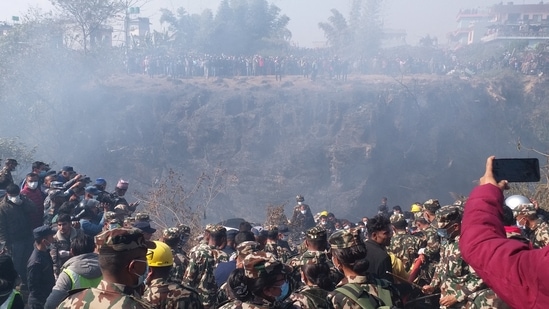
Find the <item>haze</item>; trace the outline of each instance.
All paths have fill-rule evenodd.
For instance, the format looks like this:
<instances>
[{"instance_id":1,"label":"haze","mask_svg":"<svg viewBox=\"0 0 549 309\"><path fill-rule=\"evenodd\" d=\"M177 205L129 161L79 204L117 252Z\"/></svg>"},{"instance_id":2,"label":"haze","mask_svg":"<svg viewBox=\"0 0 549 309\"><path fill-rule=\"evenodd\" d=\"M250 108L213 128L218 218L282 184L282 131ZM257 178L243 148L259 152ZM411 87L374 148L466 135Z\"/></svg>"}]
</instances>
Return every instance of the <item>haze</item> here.
<instances>
[{"instance_id":1,"label":"haze","mask_svg":"<svg viewBox=\"0 0 549 309\"><path fill-rule=\"evenodd\" d=\"M446 43L446 34L456 28L455 17L460 9L484 8L500 2L495 0L418 0L414 1L406 0L387 0L384 5L385 24L387 28L404 29L408 32L407 43L416 45L420 38L428 34L439 38L440 43ZM297 45L303 47L314 47L315 43L325 41L323 34L318 27L319 21L325 21L331 15L330 10L336 8L347 17L351 0L271 0L270 2L280 7L283 13L290 17L289 28L293 35L292 41ZM155 30L161 30L159 8L166 8L174 11L182 6L192 13L198 13L207 8L211 9L215 12L220 0L186 0L182 1L164 0L155 0L141 7L141 16L149 17ZM29 6L38 7L47 11L53 8L48 0L26 0L19 1L3 0L0 6L0 20L11 21L11 17L23 15ZM517 1L517 3L537 3L540 1Z\"/></svg>"}]
</instances>

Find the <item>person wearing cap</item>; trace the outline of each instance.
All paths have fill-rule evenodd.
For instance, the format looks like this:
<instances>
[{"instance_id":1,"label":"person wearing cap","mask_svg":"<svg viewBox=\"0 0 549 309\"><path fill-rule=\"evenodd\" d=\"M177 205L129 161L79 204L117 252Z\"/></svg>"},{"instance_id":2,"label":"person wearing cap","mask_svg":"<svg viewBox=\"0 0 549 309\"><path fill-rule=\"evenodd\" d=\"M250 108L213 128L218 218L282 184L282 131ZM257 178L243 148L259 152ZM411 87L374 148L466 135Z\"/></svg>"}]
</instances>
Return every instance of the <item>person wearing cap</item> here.
<instances>
[{"instance_id":1,"label":"person wearing cap","mask_svg":"<svg viewBox=\"0 0 549 309\"><path fill-rule=\"evenodd\" d=\"M328 293L334 289L334 283L328 274L330 273L330 267L326 253L321 251L306 251L300 258L299 273L304 286L300 288L290 295L290 300L300 308L306 309L327 308L331 308L331 304L327 299Z\"/></svg>"},{"instance_id":2,"label":"person wearing cap","mask_svg":"<svg viewBox=\"0 0 549 309\"><path fill-rule=\"evenodd\" d=\"M133 227L140 229L143 233L144 236L146 240L151 240L151 239L153 235L156 231L156 229L152 228L149 222L141 221L136 221L133 225Z\"/></svg>"},{"instance_id":3,"label":"person wearing cap","mask_svg":"<svg viewBox=\"0 0 549 309\"><path fill-rule=\"evenodd\" d=\"M10 184L15 184L11 173L15 170L18 165L18 162L14 159L6 159L4 166L0 172L0 189L2 190L6 190L7 186Z\"/></svg>"},{"instance_id":4,"label":"person wearing cap","mask_svg":"<svg viewBox=\"0 0 549 309\"><path fill-rule=\"evenodd\" d=\"M367 228L368 238L364 243L368 252L366 258L369 263L368 272L373 275L381 279L384 279L390 282L394 282L393 276L387 273L392 271L392 265L390 256L387 252L387 248L390 244L392 233L392 227L389 219L382 215L376 215L368 221Z\"/></svg>"},{"instance_id":5,"label":"person wearing cap","mask_svg":"<svg viewBox=\"0 0 549 309\"><path fill-rule=\"evenodd\" d=\"M93 287L97 287L102 278L102 274L99 265L98 254L94 252L95 248L94 238L90 236L81 234L71 242L70 253L72 256L63 266L62 271L58 277L51 293L48 297L44 306L45 309L55 309L68 294L72 290Z\"/></svg>"},{"instance_id":6,"label":"person wearing cap","mask_svg":"<svg viewBox=\"0 0 549 309\"><path fill-rule=\"evenodd\" d=\"M398 308L401 304L397 292L389 281L372 276L368 272L368 261L367 257L369 253L362 238L361 233L358 229L352 228L353 229L336 231L329 237L328 241L331 249L332 261L337 269L344 274L345 278L338 283L336 289L328 294L328 298L334 308L358 309L365 308L361 304L365 302L374 307L385 306L389 308L394 305Z\"/></svg>"},{"instance_id":7,"label":"person wearing cap","mask_svg":"<svg viewBox=\"0 0 549 309\"><path fill-rule=\"evenodd\" d=\"M294 208L292 216L291 223L292 231L294 235L298 235L302 232L304 232L308 229L315 226L314 217L309 206L304 203L304 197L301 195L297 195L296 200L297 204Z\"/></svg>"},{"instance_id":8,"label":"person wearing cap","mask_svg":"<svg viewBox=\"0 0 549 309\"><path fill-rule=\"evenodd\" d=\"M521 204L513 209L513 213L518 227L524 230L528 229L530 237L529 238L532 243L533 247L538 249L547 246L549 243L549 224L541 219L537 217L537 212L535 207L533 203L528 202L528 203Z\"/></svg>"},{"instance_id":9,"label":"person wearing cap","mask_svg":"<svg viewBox=\"0 0 549 309\"><path fill-rule=\"evenodd\" d=\"M198 293L194 290L179 283L173 282L169 280L171 270L174 260L171 249L167 244L155 240L156 248L148 250L147 256L147 260L149 267L149 274L146 281L146 287L142 298L156 308L177 309L179 308L198 309L203 308L202 302Z\"/></svg>"},{"instance_id":10,"label":"person wearing cap","mask_svg":"<svg viewBox=\"0 0 549 309\"><path fill-rule=\"evenodd\" d=\"M423 287L423 292L428 294L437 289L441 289L440 305L450 308L470 308L473 300L478 292L485 288L483 280L476 274L475 270L466 263L462 258L459 246L463 208L459 206L447 205L436 211L436 222L438 229L438 234L446 241L442 243L440 263L437 266L434 276L430 284Z\"/></svg>"},{"instance_id":11,"label":"person wearing cap","mask_svg":"<svg viewBox=\"0 0 549 309\"><path fill-rule=\"evenodd\" d=\"M32 228L35 228L43 225L44 204L45 196L42 192L39 186L39 179L38 175L33 173L26 174L25 183L23 188L20 193L22 196L26 196L33 204L37 211L32 212L30 219Z\"/></svg>"},{"instance_id":12,"label":"person wearing cap","mask_svg":"<svg viewBox=\"0 0 549 309\"><path fill-rule=\"evenodd\" d=\"M149 304L141 299L141 292L148 274L147 249L154 249L156 245L152 242L145 240L141 230L134 228L121 228L103 232L94 238L99 255L98 259L103 277L96 288L91 288L72 294L62 301L58 308L81 308L85 305L90 308L113 308L120 309L125 308L146 309L151 308Z\"/></svg>"},{"instance_id":13,"label":"person wearing cap","mask_svg":"<svg viewBox=\"0 0 549 309\"><path fill-rule=\"evenodd\" d=\"M0 308L13 309L24 309L25 305L23 299L21 295L15 288L16 281L18 277L18 275L14 267L12 259L9 255L0 255Z\"/></svg>"},{"instance_id":14,"label":"person wearing cap","mask_svg":"<svg viewBox=\"0 0 549 309\"><path fill-rule=\"evenodd\" d=\"M115 188L115 192L111 195L114 202L112 206L122 204L126 205L130 214L134 212L139 204L139 201L131 203L128 203L124 196L125 196L126 193L129 187L129 182L122 179L120 179L117 184Z\"/></svg>"},{"instance_id":15,"label":"person wearing cap","mask_svg":"<svg viewBox=\"0 0 549 309\"><path fill-rule=\"evenodd\" d=\"M406 270L410 269L413 262L418 256L419 249L425 246L424 242L419 238L412 235L407 232L407 228L408 224L403 214L394 214L389 218L393 229L393 233L389 247L388 245L387 251L394 254L396 258L401 260Z\"/></svg>"},{"instance_id":16,"label":"person wearing cap","mask_svg":"<svg viewBox=\"0 0 549 309\"><path fill-rule=\"evenodd\" d=\"M100 209L101 205L98 201L92 199L90 200L84 200L80 203L80 207L82 210L77 216L80 220L80 226L84 233L93 237L102 232L104 227L105 215L104 217L105 212L100 213Z\"/></svg>"},{"instance_id":17,"label":"person wearing cap","mask_svg":"<svg viewBox=\"0 0 549 309\"><path fill-rule=\"evenodd\" d=\"M53 238L53 241L50 248L49 252L52 258L53 262L54 273L57 279L61 271L63 265L70 257L70 253L71 243L78 237L82 237L84 233L81 229L76 229L71 225L72 221L70 215L66 214L62 214L57 217L57 231Z\"/></svg>"},{"instance_id":18,"label":"person wearing cap","mask_svg":"<svg viewBox=\"0 0 549 309\"><path fill-rule=\"evenodd\" d=\"M244 259L243 264L243 268L238 268L232 273L227 282L233 293L236 299L221 306L220 309L227 309L250 308L258 309L277 308L299 308L289 303L284 303L284 300L290 295L291 291L290 285L287 276L291 271L291 267L280 262L270 253L259 251L247 255Z\"/></svg>"},{"instance_id":19,"label":"person wearing cap","mask_svg":"<svg viewBox=\"0 0 549 309\"><path fill-rule=\"evenodd\" d=\"M260 245L255 240L253 233L249 232L240 232L235 236L236 250L232 257L229 257L229 261L225 262L220 262L214 271L215 281L216 279L216 284L220 287L225 284L231 272L240 265L241 266L242 261L246 254L260 250ZM240 245L245 242L247 244ZM218 302L220 299L218 294L218 296ZM250 246L254 248L250 248Z\"/></svg>"},{"instance_id":20,"label":"person wearing cap","mask_svg":"<svg viewBox=\"0 0 549 309\"><path fill-rule=\"evenodd\" d=\"M26 290L27 276L27 262L33 250L33 230L28 216L36 209L26 197L20 198L20 190L18 186L14 184L9 184L6 189L6 195L0 201L0 243L4 243L6 253L12 256L13 262L16 270L20 275L22 282L21 290Z\"/></svg>"},{"instance_id":21,"label":"person wearing cap","mask_svg":"<svg viewBox=\"0 0 549 309\"><path fill-rule=\"evenodd\" d=\"M267 240L264 249L264 251L272 254L278 259L285 264L289 255L285 251L278 247L278 241L279 233L277 225L269 225L264 228L267 233Z\"/></svg>"},{"instance_id":22,"label":"person wearing cap","mask_svg":"<svg viewBox=\"0 0 549 309\"><path fill-rule=\"evenodd\" d=\"M169 279L172 283L173 282L181 283L184 274L189 262L189 260L184 251L180 248L181 234L180 230L176 227L171 227L164 230L162 234L162 242L169 246L173 257L173 265L170 270Z\"/></svg>"},{"instance_id":23,"label":"person wearing cap","mask_svg":"<svg viewBox=\"0 0 549 309\"><path fill-rule=\"evenodd\" d=\"M218 263L228 261L228 257L224 252L219 249L226 240L226 229L220 225L208 225L209 237L207 246L201 246L197 249L189 254L189 264L183 277L183 283L193 288L197 289L202 299L205 308L209 308L215 306L216 300L216 295L218 287L215 281L214 271Z\"/></svg>"},{"instance_id":24,"label":"person wearing cap","mask_svg":"<svg viewBox=\"0 0 549 309\"><path fill-rule=\"evenodd\" d=\"M53 236L57 232L49 226L41 226L33 229L34 245L34 249L27 263L27 276L29 293L28 304L29 308L43 308L47 298L55 284L55 278L53 268L53 262L48 250L53 242Z\"/></svg>"},{"instance_id":25,"label":"person wearing cap","mask_svg":"<svg viewBox=\"0 0 549 309\"><path fill-rule=\"evenodd\" d=\"M435 268L440 259L441 239L437 232L436 211L441 208L438 199L430 199L423 203L423 216L425 220L429 222L429 226L422 231L425 238L425 247L419 253L422 260L421 269L419 277L427 282L431 281L434 274Z\"/></svg>"}]
</instances>

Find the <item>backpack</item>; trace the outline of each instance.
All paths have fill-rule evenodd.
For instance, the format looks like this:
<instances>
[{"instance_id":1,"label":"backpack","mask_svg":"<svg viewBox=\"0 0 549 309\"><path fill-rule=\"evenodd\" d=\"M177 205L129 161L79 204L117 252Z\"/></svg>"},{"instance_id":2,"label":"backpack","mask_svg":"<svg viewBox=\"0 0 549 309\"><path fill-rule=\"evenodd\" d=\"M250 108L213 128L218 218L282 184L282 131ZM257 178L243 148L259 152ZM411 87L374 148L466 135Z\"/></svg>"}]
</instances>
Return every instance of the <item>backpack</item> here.
<instances>
[{"instance_id":1,"label":"backpack","mask_svg":"<svg viewBox=\"0 0 549 309\"><path fill-rule=\"evenodd\" d=\"M351 299L356 303L363 309L373 309L377 308L384 309L389 309L393 308L392 300L390 291L383 288L384 287L378 286L379 298L368 293L358 284L354 283L350 283L337 288L335 291L340 293Z\"/></svg>"},{"instance_id":2,"label":"backpack","mask_svg":"<svg viewBox=\"0 0 549 309\"><path fill-rule=\"evenodd\" d=\"M328 293L323 291L324 290L318 291L319 289L314 290L316 289L312 288L314 289L305 290L300 292L299 293L307 298L308 306L311 308L326 309L330 308L329 302L328 301L326 297Z\"/></svg>"}]
</instances>

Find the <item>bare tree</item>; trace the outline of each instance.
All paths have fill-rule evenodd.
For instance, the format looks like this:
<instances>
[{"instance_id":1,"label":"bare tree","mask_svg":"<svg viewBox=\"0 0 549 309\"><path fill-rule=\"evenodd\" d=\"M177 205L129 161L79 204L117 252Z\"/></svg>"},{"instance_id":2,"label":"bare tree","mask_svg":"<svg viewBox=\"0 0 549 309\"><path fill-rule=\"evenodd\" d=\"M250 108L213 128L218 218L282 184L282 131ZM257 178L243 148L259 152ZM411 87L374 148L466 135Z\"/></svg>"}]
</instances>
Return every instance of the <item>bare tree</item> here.
<instances>
[{"instance_id":1,"label":"bare tree","mask_svg":"<svg viewBox=\"0 0 549 309\"><path fill-rule=\"evenodd\" d=\"M59 9L64 18L71 23L78 27L81 36L84 52L87 53L88 49L88 41L93 33L106 25L108 21L114 19L116 15L124 10L128 1L122 0L49 0L55 7Z\"/></svg>"}]
</instances>

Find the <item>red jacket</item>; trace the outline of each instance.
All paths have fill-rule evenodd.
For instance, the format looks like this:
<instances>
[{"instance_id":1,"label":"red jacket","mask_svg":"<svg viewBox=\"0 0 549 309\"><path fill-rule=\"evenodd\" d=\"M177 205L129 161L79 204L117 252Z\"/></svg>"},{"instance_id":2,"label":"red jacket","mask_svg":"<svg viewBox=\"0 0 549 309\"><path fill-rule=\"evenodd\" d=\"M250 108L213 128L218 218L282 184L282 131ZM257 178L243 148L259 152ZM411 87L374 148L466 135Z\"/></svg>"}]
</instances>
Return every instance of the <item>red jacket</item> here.
<instances>
[{"instance_id":1,"label":"red jacket","mask_svg":"<svg viewBox=\"0 0 549 309\"><path fill-rule=\"evenodd\" d=\"M44 225L44 202L45 198L40 189L40 188L34 189L36 190L31 190L27 185L23 190L21 190L20 194L25 196L34 203L36 211L32 213L30 219L33 229L40 226Z\"/></svg>"},{"instance_id":2,"label":"red jacket","mask_svg":"<svg viewBox=\"0 0 549 309\"><path fill-rule=\"evenodd\" d=\"M464 259L496 293L504 301L511 307L515 309L549 308L549 247L533 250L521 241L511 239L507 239L502 220L503 195L500 189L493 185L487 184L475 188L471 193L466 205L462 225L461 239L459 245Z\"/></svg>"}]
</instances>

